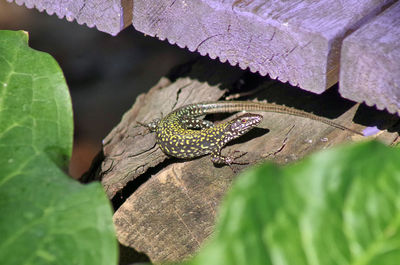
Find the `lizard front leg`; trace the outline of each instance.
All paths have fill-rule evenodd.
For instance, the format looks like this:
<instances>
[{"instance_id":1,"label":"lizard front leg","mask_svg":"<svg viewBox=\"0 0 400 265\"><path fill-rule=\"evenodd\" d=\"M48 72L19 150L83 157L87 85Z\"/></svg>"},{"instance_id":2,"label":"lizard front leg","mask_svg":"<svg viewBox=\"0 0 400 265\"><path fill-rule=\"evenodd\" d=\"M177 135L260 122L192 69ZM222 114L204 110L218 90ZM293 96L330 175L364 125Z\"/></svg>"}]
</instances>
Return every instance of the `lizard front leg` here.
<instances>
[{"instance_id":1,"label":"lizard front leg","mask_svg":"<svg viewBox=\"0 0 400 265\"><path fill-rule=\"evenodd\" d=\"M233 164L244 165L249 164L246 162L239 162L235 160L247 154L247 152L235 151L232 153L239 153L238 155L234 155L222 156L220 150L214 151L216 152L211 153L211 160L214 164L218 164L229 165L229 166Z\"/></svg>"}]
</instances>

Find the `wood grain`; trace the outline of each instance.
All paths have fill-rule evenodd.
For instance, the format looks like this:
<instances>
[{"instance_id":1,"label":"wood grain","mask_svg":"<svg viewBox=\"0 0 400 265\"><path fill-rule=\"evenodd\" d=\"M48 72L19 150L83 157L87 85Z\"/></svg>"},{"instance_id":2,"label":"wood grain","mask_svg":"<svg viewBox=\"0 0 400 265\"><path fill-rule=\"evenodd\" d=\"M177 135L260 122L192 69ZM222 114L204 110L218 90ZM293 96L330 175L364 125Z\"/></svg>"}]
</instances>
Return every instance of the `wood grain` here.
<instances>
[{"instance_id":1,"label":"wood grain","mask_svg":"<svg viewBox=\"0 0 400 265\"><path fill-rule=\"evenodd\" d=\"M114 35L118 34L121 30L130 25L132 20L132 16L133 0L65 0L61 1L57 0L14 0L19 5L24 5L29 8L35 8L42 12L45 10L49 15L55 14L60 18L65 18L70 22L75 20L80 24L85 24L89 27L95 27L99 30ZM14 2L11 0L6 0L9 2Z\"/></svg>"},{"instance_id":2,"label":"wood grain","mask_svg":"<svg viewBox=\"0 0 400 265\"><path fill-rule=\"evenodd\" d=\"M148 35L168 40L169 42L204 55L208 54L213 59L217 57L223 62L228 61L233 65L237 64L243 69L248 68L253 72L257 71L262 75L269 74L273 79L277 79L316 93L321 93L337 82L340 50L342 41L348 32L358 27L378 14L387 3L393 2L392 0L382 1L369 0L363 1L353 0L344 2L331 0L317 1L302 1L264 0L197 0L187 1L165 0L155 0L153 1L136 1L133 10L133 24L136 29Z\"/></svg>"},{"instance_id":3,"label":"wood grain","mask_svg":"<svg viewBox=\"0 0 400 265\"><path fill-rule=\"evenodd\" d=\"M124 245L129 246L140 252L144 252L151 258L152 262L159 263L166 261L178 261L188 257L196 251L212 232L215 217L221 200L232 180L233 175L229 168L214 168L207 157L185 163L176 163L169 166L164 170L151 178L132 195L114 215L114 221L119 240ZM211 173L213 174L204 174L204 172Z\"/></svg>"},{"instance_id":4,"label":"wood grain","mask_svg":"<svg viewBox=\"0 0 400 265\"><path fill-rule=\"evenodd\" d=\"M372 21L356 31L344 40L342 51L340 78L340 93L345 97L358 102L366 102L367 105L374 105L379 109L386 109L390 112L400 114L400 2L397 2Z\"/></svg>"}]
</instances>

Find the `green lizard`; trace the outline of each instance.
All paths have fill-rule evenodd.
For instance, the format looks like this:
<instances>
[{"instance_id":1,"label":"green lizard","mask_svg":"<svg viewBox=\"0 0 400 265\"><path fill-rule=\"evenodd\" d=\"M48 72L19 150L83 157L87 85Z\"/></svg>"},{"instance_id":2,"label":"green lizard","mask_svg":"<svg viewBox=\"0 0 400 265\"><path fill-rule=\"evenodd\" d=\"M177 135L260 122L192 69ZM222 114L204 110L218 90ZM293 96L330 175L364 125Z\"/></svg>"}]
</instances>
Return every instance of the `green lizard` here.
<instances>
[{"instance_id":1,"label":"green lizard","mask_svg":"<svg viewBox=\"0 0 400 265\"><path fill-rule=\"evenodd\" d=\"M241 164L234 161L239 157L231 156L221 156L221 149L229 142L245 134L260 123L263 117L257 114L246 113L226 122L219 123L215 125L210 121L199 119L198 117L208 114L217 113L229 113L241 111L258 111L282 113L294 115L322 122L329 125L343 130L347 130L357 134L364 135L359 132L336 123L330 120L307 112L284 106L269 103L245 101L216 101L191 104L179 108L173 111L161 119L158 119L146 125L151 131L156 132L156 137L157 143L163 152L171 156L179 158L193 158L209 154L211 154L211 161L216 164Z\"/></svg>"}]
</instances>

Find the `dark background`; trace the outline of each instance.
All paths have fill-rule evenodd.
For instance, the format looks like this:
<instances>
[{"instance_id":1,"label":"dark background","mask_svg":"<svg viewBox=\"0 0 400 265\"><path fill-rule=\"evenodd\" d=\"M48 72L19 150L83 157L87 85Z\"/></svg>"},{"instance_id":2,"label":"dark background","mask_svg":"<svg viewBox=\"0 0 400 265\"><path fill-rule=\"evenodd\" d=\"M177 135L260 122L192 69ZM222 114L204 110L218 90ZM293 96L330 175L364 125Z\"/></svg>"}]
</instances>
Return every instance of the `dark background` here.
<instances>
[{"instance_id":1,"label":"dark background","mask_svg":"<svg viewBox=\"0 0 400 265\"><path fill-rule=\"evenodd\" d=\"M174 66L187 61L198 55L154 38L147 37L130 26L115 37L86 26L60 19L55 15L49 16L46 12L41 13L37 10L0 0L0 29L24 30L29 33L29 45L33 48L51 54L61 66L71 93L74 115L74 147L70 167L70 175L75 178L79 178L89 167L93 158L101 148L101 141L120 120L124 112L128 110L139 94L147 91L164 75Z\"/></svg>"}]
</instances>

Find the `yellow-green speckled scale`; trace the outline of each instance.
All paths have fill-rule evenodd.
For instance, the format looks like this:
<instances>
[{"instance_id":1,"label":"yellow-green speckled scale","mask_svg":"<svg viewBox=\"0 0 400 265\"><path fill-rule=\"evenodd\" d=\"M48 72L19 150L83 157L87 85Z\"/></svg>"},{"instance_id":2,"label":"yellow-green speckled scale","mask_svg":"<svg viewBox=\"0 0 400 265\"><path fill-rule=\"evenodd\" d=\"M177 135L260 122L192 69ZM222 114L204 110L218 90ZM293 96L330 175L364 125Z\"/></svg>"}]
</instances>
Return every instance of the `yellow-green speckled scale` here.
<instances>
[{"instance_id":1,"label":"yellow-green speckled scale","mask_svg":"<svg viewBox=\"0 0 400 265\"><path fill-rule=\"evenodd\" d=\"M357 134L362 134L325 118L299 110L279 105L269 103L245 101L216 101L191 104L176 109L160 120L149 124L149 128L156 133L157 143L163 152L174 157L181 158L192 158L210 154L213 162L220 164L230 164L234 163L235 158L221 156L221 149L230 141L243 135L259 124L262 120L262 116L257 114L247 113L241 115L229 121L214 125L210 122L197 118L203 115L215 113L229 113L241 111L255 111L274 112L294 115L322 122L329 125L343 130L347 130Z\"/></svg>"}]
</instances>

